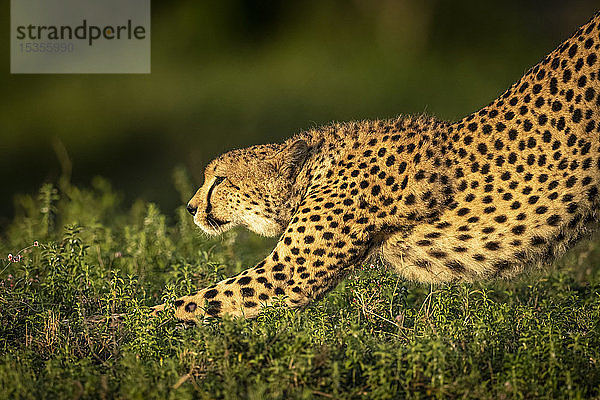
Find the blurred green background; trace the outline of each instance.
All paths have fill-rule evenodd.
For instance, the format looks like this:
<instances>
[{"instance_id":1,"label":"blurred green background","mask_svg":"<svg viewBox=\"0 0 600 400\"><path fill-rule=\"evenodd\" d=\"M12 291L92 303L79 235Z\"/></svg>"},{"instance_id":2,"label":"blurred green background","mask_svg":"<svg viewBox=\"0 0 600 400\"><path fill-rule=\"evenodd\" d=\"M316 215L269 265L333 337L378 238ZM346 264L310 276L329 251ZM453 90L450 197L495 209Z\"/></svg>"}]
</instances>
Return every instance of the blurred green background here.
<instances>
[{"instance_id":1,"label":"blurred green background","mask_svg":"<svg viewBox=\"0 0 600 400\"><path fill-rule=\"evenodd\" d=\"M0 162L2 195L0 199L0 231L14 215L13 199L15 192L35 193L44 181L56 181L64 171L74 184L87 185L96 174L106 177L129 199L141 198L158 203L163 211L170 213L182 202L172 185L171 173L177 164L187 167L197 184L201 183L203 166L212 158L232 148L281 140L304 129L333 121L391 117L403 113L425 113L451 120L464 116L491 101L600 8L599 0L533 1L506 0L502 2L422 0L278 1L274 0L152 1L152 73L148 75L10 75L9 68L10 1L1 0L0 22L2 26L0 83L3 94L0 98Z\"/></svg>"}]
</instances>

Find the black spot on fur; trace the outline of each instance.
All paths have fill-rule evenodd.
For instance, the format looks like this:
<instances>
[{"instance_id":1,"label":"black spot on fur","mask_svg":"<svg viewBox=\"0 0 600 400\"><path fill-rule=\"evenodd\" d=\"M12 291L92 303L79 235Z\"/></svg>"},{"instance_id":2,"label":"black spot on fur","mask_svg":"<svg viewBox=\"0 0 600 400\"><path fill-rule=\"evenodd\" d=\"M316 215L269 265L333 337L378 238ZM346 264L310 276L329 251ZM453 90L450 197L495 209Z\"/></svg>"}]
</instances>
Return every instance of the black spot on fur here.
<instances>
[{"instance_id":1,"label":"black spot on fur","mask_svg":"<svg viewBox=\"0 0 600 400\"><path fill-rule=\"evenodd\" d=\"M247 285L251 282L252 278L247 276L238 279L238 284L241 285Z\"/></svg>"}]
</instances>

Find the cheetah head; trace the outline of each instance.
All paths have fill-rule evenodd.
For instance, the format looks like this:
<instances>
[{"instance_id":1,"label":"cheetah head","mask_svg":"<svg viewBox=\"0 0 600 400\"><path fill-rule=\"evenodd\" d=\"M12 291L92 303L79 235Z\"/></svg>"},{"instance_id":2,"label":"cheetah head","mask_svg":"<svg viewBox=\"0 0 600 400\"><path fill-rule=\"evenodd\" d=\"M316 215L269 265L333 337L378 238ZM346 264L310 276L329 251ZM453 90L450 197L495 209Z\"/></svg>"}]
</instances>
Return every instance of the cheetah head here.
<instances>
[{"instance_id":1,"label":"cheetah head","mask_svg":"<svg viewBox=\"0 0 600 400\"><path fill-rule=\"evenodd\" d=\"M305 140L292 140L283 144L275 145L261 145L228 152L209 163L205 170L204 183L188 203L187 209L193 216L195 224L208 234L217 236L235 226L241 225L256 233L269 237L280 235L289 222L301 195L296 184L296 179L304 164L309 153L309 147Z\"/></svg>"}]
</instances>

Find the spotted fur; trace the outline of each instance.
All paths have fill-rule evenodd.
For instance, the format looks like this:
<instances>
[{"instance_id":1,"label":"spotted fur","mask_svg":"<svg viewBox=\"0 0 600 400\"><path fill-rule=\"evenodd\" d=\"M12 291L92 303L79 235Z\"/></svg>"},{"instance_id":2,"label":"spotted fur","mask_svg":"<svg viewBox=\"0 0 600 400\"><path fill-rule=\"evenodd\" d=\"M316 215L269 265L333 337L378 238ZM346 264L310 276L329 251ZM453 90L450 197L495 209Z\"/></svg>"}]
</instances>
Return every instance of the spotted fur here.
<instances>
[{"instance_id":1,"label":"spotted fur","mask_svg":"<svg viewBox=\"0 0 600 400\"><path fill-rule=\"evenodd\" d=\"M289 307L299 307L319 298L336 285L351 265L362 262L376 251L404 277L421 282L471 281L496 277L510 277L535 264L547 264L597 228L600 174L600 13L535 66L491 104L457 122L449 123L426 117L401 117L391 120L355 122L336 124L302 133L281 144L261 145L226 153L207 165L204 184L187 205L197 225L210 234L218 234L238 224L263 235L280 237L274 250L253 268L176 301L176 317L186 320L227 314L253 317L276 296L284 296Z\"/></svg>"}]
</instances>

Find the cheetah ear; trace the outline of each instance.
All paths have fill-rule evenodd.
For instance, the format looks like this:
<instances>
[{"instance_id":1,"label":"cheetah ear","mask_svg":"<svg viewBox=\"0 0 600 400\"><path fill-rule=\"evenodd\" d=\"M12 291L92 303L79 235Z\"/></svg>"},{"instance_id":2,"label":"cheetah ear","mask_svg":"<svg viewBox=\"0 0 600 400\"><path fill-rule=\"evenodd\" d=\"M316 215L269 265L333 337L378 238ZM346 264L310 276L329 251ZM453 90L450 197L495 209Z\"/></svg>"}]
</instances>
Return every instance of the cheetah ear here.
<instances>
[{"instance_id":1,"label":"cheetah ear","mask_svg":"<svg viewBox=\"0 0 600 400\"><path fill-rule=\"evenodd\" d=\"M278 163L280 173L290 180L298 174L305 162L309 152L309 147L306 141L302 140L296 140L296 141L280 152Z\"/></svg>"}]
</instances>

